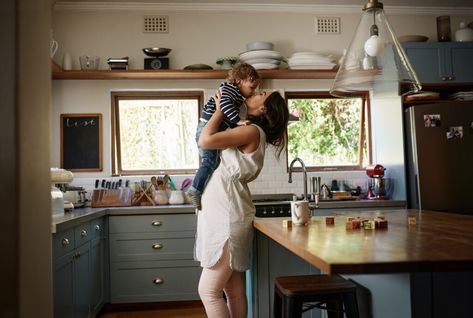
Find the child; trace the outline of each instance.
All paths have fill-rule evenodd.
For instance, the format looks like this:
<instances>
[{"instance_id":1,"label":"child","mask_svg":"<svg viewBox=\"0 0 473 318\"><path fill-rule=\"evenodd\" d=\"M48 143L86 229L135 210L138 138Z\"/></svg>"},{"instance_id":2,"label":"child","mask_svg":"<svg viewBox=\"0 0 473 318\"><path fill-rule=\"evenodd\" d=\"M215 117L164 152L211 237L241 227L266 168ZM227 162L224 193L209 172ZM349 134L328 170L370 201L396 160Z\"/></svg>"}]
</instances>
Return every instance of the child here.
<instances>
[{"instance_id":1,"label":"child","mask_svg":"<svg viewBox=\"0 0 473 318\"><path fill-rule=\"evenodd\" d=\"M253 95L260 82L260 77L256 70L250 65L246 63L239 63L230 70L226 82L221 83L219 89L221 93L221 109L225 117L219 129L221 131L240 125L244 125L247 121L241 121L239 114L245 99ZM219 163L219 157L220 151L211 149L203 149L198 145L199 151L202 161L193 181L192 185L187 192L193 203L200 211L201 208L201 196L207 182ZM212 96L204 107L201 116L196 133L196 140L198 144L202 129L215 111L215 100Z\"/></svg>"}]
</instances>

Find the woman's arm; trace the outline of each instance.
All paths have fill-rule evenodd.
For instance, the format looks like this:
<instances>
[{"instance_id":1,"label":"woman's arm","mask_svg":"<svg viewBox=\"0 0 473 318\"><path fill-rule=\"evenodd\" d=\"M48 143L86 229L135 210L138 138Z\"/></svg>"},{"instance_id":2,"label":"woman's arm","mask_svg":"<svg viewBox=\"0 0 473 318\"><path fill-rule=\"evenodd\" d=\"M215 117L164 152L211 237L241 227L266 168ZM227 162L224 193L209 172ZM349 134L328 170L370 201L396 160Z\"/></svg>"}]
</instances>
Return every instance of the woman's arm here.
<instances>
[{"instance_id":1,"label":"woman's arm","mask_svg":"<svg viewBox=\"0 0 473 318\"><path fill-rule=\"evenodd\" d=\"M220 100L221 96L219 91L215 96L216 106L216 110L215 112L207 123L202 131L199 141L200 146L205 149L223 149L233 147L239 147L243 152L250 152L255 151L259 144L259 129L252 125L244 126L240 126L220 132L218 130L219 126L223 120L224 116L220 108Z\"/></svg>"}]
</instances>

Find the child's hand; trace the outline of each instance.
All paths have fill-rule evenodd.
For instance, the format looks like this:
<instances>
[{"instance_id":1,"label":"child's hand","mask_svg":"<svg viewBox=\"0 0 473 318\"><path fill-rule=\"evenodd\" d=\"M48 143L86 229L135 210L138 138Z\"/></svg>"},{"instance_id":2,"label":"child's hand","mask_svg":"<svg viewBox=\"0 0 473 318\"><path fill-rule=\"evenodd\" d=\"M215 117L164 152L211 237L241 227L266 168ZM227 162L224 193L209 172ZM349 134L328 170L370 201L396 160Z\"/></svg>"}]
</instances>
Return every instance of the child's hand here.
<instances>
[{"instance_id":1,"label":"child's hand","mask_svg":"<svg viewBox=\"0 0 473 318\"><path fill-rule=\"evenodd\" d=\"M216 111L220 111L221 110L220 106L221 96L221 91L218 89L217 89L214 97L216 106Z\"/></svg>"},{"instance_id":2,"label":"child's hand","mask_svg":"<svg viewBox=\"0 0 473 318\"><path fill-rule=\"evenodd\" d=\"M241 120L235 125L240 126L246 126L251 124L251 121L247 120Z\"/></svg>"}]
</instances>

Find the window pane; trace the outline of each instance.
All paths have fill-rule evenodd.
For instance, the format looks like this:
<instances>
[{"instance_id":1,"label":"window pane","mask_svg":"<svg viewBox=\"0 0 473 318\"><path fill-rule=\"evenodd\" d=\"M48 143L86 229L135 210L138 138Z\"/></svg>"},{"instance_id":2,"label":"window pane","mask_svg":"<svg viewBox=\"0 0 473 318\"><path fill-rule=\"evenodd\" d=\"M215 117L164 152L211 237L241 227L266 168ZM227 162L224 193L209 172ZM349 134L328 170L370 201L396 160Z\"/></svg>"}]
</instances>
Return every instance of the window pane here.
<instances>
[{"instance_id":1,"label":"window pane","mask_svg":"<svg viewBox=\"0 0 473 318\"><path fill-rule=\"evenodd\" d=\"M121 157L121 170L155 170L178 169L197 169L199 157L195 140L195 133L198 120L198 113L199 103L197 99L141 99L131 100L121 99L119 103L119 122Z\"/></svg>"},{"instance_id":2,"label":"window pane","mask_svg":"<svg viewBox=\"0 0 473 318\"><path fill-rule=\"evenodd\" d=\"M308 98L300 99L291 97L288 101L289 108L291 113L299 118L299 121L290 124L288 128L288 154L289 162L296 157L302 158L307 166L359 166L359 142L361 127L361 115L362 99Z\"/></svg>"}]
</instances>

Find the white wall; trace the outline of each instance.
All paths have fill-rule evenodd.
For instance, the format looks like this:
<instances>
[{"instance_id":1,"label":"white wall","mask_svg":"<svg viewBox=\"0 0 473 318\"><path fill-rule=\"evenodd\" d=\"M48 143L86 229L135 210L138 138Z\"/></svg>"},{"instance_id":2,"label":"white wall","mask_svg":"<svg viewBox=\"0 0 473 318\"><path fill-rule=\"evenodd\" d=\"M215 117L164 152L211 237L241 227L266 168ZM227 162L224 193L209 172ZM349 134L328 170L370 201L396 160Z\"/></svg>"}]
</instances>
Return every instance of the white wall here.
<instances>
[{"instance_id":1,"label":"white wall","mask_svg":"<svg viewBox=\"0 0 473 318\"><path fill-rule=\"evenodd\" d=\"M106 69L106 58L130 56L130 69L142 69L145 56L140 49L153 46L172 48L170 59L171 68L182 68L188 64L203 63L216 67L215 61L221 56L235 56L244 51L246 43L255 40L265 40L273 42L276 50L289 58L295 51L317 51L331 53L338 57L347 46L360 18L361 14L332 14L312 12L306 13L254 12L151 11L130 10L126 11L103 10L97 11L59 10L53 12L54 37L59 43L59 49L54 59L61 64L63 54L67 52L72 55L74 68L79 68L78 56L84 54L98 55L101 59L101 68ZM67 81L53 81L53 97L52 166L59 166L59 114L69 112L97 112L103 114L104 173L76 173L76 179L74 183L90 187L94 178L110 177L110 112L111 108L110 91L117 90L140 89L146 90L175 89L195 89L204 90L207 98L218 85L219 80L163 80ZM372 101L373 112L374 158L380 163L388 165L388 175L399 180L396 184L396 198L405 199L402 148L401 105L399 99L376 99ZM286 162L283 158L280 163L269 154L261 175L251 186L253 193L271 193L302 192L302 175L297 173L293 185L287 184ZM388 18L397 34L423 34L436 41L436 24L434 15L392 15L388 14ZM270 80L264 82L263 89L292 90L329 90L332 80ZM169 15L169 34L148 34L140 32L143 15ZM337 16L341 18L341 35L316 35L314 31L314 20L316 16ZM350 180L352 185L366 187L365 172L345 172L341 173L320 173L325 184L334 179ZM471 17L452 17L452 32L460 20L471 21Z\"/></svg>"}]
</instances>

